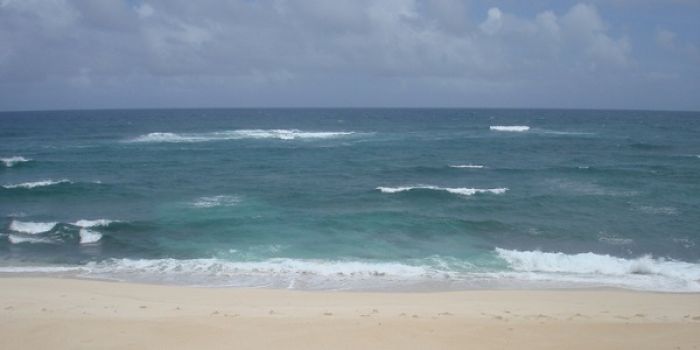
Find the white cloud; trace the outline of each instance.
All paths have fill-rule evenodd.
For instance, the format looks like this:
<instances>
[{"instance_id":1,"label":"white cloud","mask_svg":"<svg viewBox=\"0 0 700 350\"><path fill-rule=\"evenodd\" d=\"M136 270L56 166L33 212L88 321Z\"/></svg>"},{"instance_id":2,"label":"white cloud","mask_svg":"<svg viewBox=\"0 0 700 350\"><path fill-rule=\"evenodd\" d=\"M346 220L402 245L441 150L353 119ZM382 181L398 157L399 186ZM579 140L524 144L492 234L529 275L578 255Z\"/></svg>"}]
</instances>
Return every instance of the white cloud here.
<instances>
[{"instance_id":1,"label":"white cloud","mask_svg":"<svg viewBox=\"0 0 700 350\"><path fill-rule=\"evenodd\" d=\"M628 79L637 60L627 37L616 32L593 4L575 4L561 11L546 10L527 14L513 12L507 1L477 13L467 0L381 0L312 0L230 1L150 0L136 4L121 1L33 0L0 0L0 87L23 83L39 84L50 81L54 84L108 86L118 90L120 80L126 86L134 81L161 89L165 81L198 84L209 78L212 82L207 88L227 90L250 84L291 88L295 83L299 94L312 96L328 92L335 82L345 79L361 89L370 90L383 86L399 87L405 91L424 91L427 96L445 86L465 94L487 89L501 96L513 96L522 88L560 89L563 81L578 82L600 79ZM658 32L656 42L688 47L668 33ZM210 91L214 97L222 91Z\"/></svg>"}]
</instances>

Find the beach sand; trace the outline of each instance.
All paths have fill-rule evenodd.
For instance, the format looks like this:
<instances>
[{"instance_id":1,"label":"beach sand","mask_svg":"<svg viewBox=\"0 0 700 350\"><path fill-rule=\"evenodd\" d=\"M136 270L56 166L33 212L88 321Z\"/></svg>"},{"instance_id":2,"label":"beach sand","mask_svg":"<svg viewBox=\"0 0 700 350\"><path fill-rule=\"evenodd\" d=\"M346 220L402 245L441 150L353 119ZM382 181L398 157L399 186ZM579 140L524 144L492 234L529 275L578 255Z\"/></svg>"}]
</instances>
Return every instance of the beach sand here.
<instances>
[{"instance_id":1,"label":"beach sand","mask_svg":"<svg viewBox=\"0 0 700 350\"><path fill-rule=\"evenodd\" d=\"M664 294L611 290L465 291L438 293L392 293L316 292L258 289L216 289L47 278L13 278L0 278L0 349L384 349L700 349L700 294Z\"/></svg>"}]
</instances>

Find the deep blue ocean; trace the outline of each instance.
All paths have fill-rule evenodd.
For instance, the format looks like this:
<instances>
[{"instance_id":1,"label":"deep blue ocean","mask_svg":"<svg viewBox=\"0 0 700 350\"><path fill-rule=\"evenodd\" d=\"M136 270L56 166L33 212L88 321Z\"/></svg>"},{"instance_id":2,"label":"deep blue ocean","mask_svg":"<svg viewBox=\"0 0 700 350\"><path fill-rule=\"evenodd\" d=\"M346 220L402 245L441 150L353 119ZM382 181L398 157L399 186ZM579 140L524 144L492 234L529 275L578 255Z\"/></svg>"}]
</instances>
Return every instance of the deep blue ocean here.
<instances>
[{"instance_id":1,"label":"deep blue ocean","mask_svg":"<svg viewBox=\"0 0 700 350\"><path fill-rule=\"evenodd\" d=\"M440 290L482 288L618 287L659 291L700 291L700 112L455 109L194 109L186 110L121 110L0 113L0 274L44 274L203 286L239 286L307 289L396 290Z\"/></svg>"}]
</instances>

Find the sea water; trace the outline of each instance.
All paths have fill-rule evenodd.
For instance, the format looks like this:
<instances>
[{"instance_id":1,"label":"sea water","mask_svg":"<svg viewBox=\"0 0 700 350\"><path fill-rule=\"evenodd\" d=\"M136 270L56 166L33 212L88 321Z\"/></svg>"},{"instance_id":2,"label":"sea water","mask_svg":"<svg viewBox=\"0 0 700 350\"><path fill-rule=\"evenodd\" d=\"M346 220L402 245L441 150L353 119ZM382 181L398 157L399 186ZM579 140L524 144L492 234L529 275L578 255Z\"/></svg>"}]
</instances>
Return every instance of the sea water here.
<instances>
[{"instance_id":1,"label":"sea water","mask_svg":"<svg viewBox=\"0 0 700 350\"><path fill-rule=\"evenodd\" d=\"M659 291L700 291L700 112L448 109L191 109L24 112L0 112L0 274L49 274L186 285L361 290L443 290L481 288L617 287Z\"/></svg>"}]
</instances>

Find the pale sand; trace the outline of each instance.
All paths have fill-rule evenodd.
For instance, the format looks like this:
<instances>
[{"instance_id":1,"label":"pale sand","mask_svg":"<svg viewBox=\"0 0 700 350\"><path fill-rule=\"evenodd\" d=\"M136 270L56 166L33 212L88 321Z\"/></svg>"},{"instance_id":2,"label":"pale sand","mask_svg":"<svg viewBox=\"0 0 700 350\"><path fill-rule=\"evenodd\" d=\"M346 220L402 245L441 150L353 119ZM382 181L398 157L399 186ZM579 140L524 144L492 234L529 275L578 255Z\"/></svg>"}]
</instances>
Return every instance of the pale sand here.
<instances>
[{"instance_id":1,"label":"pale sand","mask_svg":"<svg viewBox=\"0 0 700 350\"><path fill-rule=\"evenodd\" d=\"M466 291L443 293L381 293L317 292L247 289L211 289L45 278L0 278L0 349L326 349L674 349L700 349L700 294L664 294L621 291Z\"/></svg>"}]
</instances>

